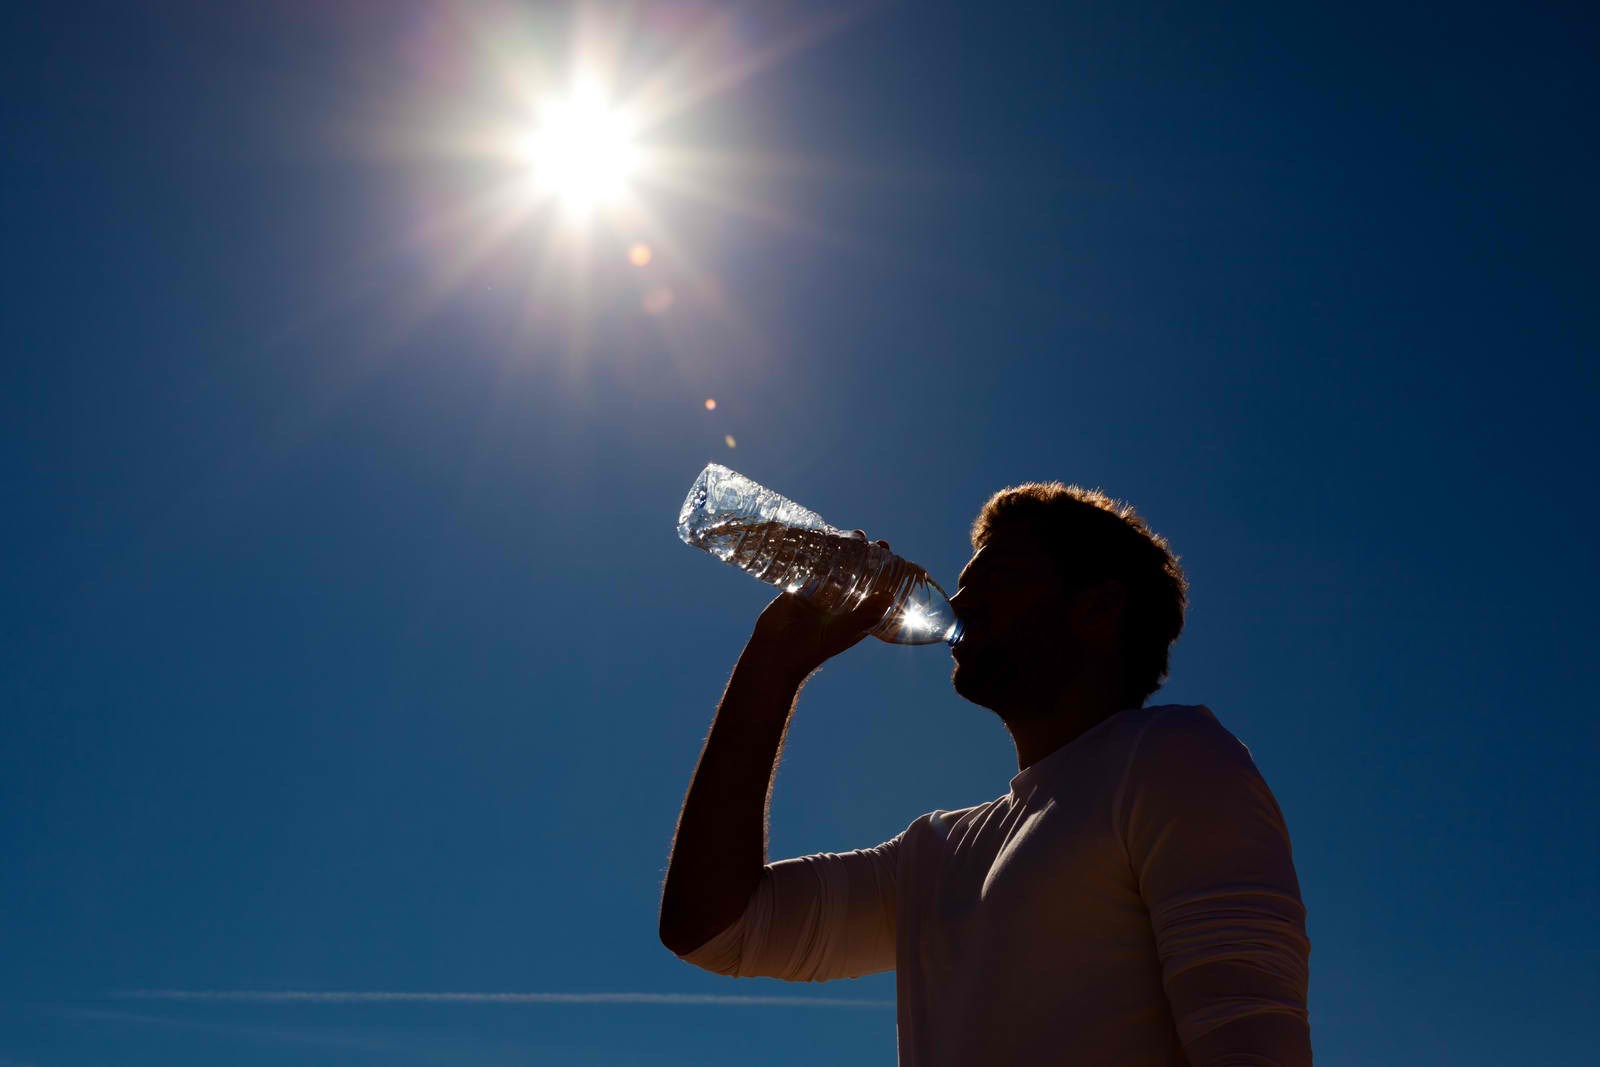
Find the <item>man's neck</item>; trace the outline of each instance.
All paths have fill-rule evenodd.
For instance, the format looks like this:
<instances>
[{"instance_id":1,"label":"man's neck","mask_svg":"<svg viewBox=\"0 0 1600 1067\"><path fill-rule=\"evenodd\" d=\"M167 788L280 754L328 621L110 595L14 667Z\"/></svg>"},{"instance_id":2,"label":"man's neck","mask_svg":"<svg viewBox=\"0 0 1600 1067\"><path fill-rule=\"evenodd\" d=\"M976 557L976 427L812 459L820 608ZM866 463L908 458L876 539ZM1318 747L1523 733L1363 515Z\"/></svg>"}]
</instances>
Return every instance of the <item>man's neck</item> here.
<instances>
[{"instance_id":1,"label":"man's neck","mask_svg":"<svg viewBox=\"0 0 1600 1067\"><path fill-rule=\"evenodd\" d=\"M1125 707L1121 697L1109 689L1089 690L1077 687L1073 690L1056 694L1041 715L1036 705L1025 714L1001 717L1016 746L1019 771L1023 770L1066 745Z\"/></svg>"}]
</instances>

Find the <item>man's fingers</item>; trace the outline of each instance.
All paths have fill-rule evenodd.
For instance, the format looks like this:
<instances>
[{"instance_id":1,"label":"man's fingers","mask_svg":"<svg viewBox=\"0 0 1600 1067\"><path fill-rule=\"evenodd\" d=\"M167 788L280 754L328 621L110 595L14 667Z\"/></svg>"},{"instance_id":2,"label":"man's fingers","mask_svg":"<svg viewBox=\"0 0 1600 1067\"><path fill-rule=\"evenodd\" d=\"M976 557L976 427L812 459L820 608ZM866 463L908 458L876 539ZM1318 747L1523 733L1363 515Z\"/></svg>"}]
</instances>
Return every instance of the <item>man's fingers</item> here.
<instances>
[{"instance_id":1,"label":"man's fingers","mask_svg":"<svg viewBox=\"0 0 1600 1067\"><path fill-rule=\"evenodd\" d=\"M862 628L869 629L877 624L887 613L893 605L896 590L886 588L877 590L849 613L852 623Z\"/></svg>"}]
</instances>

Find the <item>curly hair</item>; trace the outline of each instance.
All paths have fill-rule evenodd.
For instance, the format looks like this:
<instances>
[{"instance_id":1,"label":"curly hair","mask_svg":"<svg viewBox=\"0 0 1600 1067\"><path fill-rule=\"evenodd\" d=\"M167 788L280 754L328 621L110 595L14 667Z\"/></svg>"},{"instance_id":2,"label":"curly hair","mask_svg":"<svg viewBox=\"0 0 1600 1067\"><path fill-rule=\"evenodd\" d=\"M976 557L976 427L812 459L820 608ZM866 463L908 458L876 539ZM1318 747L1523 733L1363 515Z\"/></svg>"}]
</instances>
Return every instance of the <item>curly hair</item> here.
<instances>
[{"instance_id":1,"label":"curly hair","mask_svg":"<svg viewBox=\"0 0 1600 1067\"><path fill-rule=\"evenodd\" d=\"M1157 690L1168 675L1169 649L1182 630L1187 604L1188 584L1177 557L1132 506L1113 499L1101 491L1057 482L1032 482L1004 488L989 498L972 525L971 540L974 550L980 549L1001 530L1021 523L1034 532L1059 565L1066 587L1074 592L1108 579L1118 579L1126 592L1121 636L1124 699L1136 708Z\"/></svg>"}]
</instances>

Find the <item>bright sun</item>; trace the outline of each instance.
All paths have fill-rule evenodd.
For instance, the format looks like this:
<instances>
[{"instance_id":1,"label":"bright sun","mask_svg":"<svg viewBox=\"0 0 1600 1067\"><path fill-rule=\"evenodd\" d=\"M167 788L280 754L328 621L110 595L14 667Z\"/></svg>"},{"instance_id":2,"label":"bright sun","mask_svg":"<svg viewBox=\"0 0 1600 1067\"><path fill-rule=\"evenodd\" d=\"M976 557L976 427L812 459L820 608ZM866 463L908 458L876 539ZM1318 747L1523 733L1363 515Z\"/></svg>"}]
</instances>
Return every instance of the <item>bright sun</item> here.
<instances>
[{"instance_id":1,"label":"bright sun","mask_svg":"<svg viewBox=\"0 0 1600 1067\"><path fill-rule=\"evenodd\" d=\"M567 55L551 54L563 18L535 16L534 11L570 5L496 5L482 17L453 14L474 5L436 5L443 13L406 61L417 63L414 90L391 96L396 108L370 135L380 159L416 157L425 166L415 180L415 201L395 239L415 248L427 271L424 297L406 302L397 331L408 330L486 270L528 270L522 326L531 333L547 320L565 326L573 356L590 345L594 292L611 299L634 294L642 311L684 330L691 321L749 331L743 312L728 305L718 280L696 253L696 244L723 232L695 228L709 217L733 217L831 242L853 241L765 201L753 191L764 174L832 174L825 160L739 152L701 137L721 133L720 113L698 114L712 101L733 92L787 57L852 24L854 17L815 13L754 31L734 9L640 14L631 6L572 3ZM676 220L667 211L680 206L691 213Z\"/></svg>"},{"instance_id":2,"label":"bright sun","mask_svg":"<svg viewBox=\"0 0 1600 1067\"><path fill-rule=\"evenodd\" d=\"M544 192L559 197L570 209L584 210L615 199L624 189L637 161L631 125L596 89L584 87L562 100L546 101L541 108L541 123L530 139L529 154L536 180Z\"/></svg>"}]
</instances>

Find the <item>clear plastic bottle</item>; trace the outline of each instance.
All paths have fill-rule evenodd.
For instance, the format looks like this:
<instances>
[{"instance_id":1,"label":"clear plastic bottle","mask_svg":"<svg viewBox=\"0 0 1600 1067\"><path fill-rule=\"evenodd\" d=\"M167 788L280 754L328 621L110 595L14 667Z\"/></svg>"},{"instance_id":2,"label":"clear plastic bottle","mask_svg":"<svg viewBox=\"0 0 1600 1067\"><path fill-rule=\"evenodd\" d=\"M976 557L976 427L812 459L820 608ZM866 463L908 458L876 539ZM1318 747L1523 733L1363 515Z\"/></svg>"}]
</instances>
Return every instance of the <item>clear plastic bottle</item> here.
<instances>
[{"instance_id":1,"label":"clear plastic bottle","mask_svg":"<svg viewBox=\"0 0 1600 1067\"><path fill-rule=\"evenodd\" d=\"M702 471L691 488L680 511L677 528L680 539L773 585L800 596L836 615L855 608L881 589L893 591L892 606L870 633L887 642L905 644L957 643L962 629L943 590L922 569L874 543L858 539L825 523L819 515L715 462Z\"/></svg>"}]
</instances>

